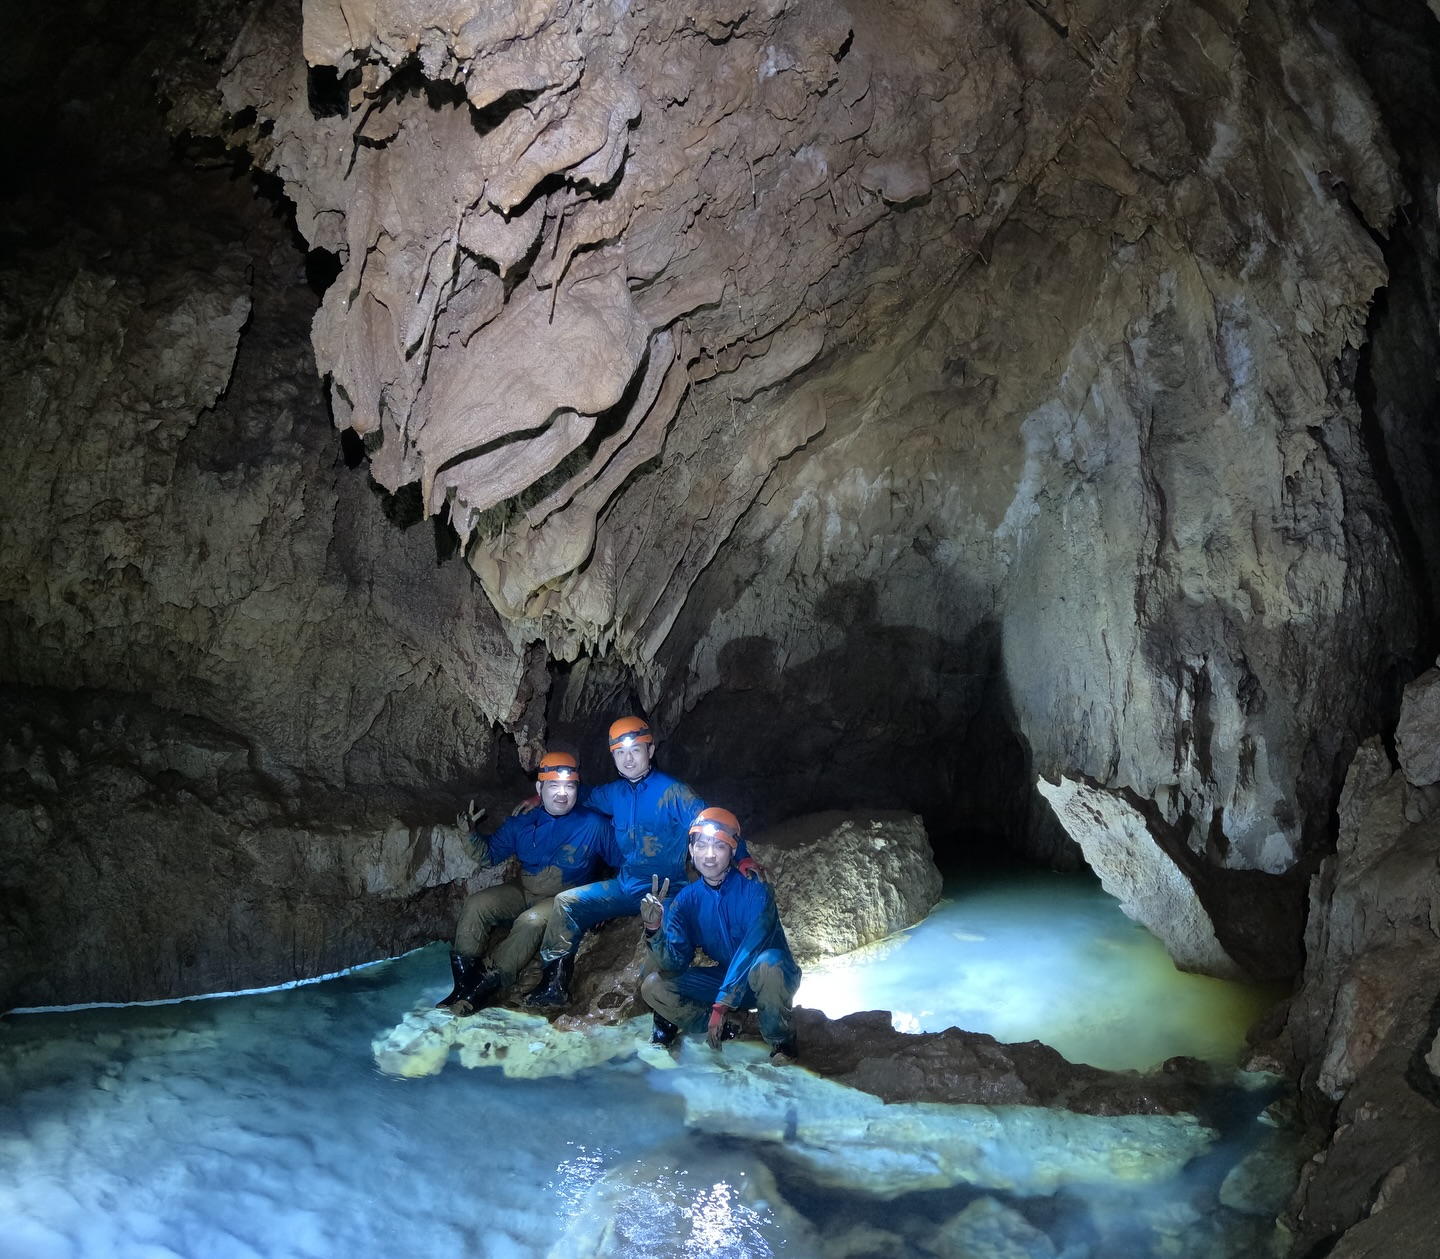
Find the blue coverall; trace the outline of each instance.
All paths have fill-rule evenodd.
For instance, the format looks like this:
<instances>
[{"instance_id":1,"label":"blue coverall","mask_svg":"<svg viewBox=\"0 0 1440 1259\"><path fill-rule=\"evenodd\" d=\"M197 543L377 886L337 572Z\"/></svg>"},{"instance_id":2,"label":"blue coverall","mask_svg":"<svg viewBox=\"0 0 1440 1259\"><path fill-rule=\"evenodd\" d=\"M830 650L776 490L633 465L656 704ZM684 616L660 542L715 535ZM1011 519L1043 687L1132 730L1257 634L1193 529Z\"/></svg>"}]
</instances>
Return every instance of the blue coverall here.
<instances>
[{"instance_id":1,"label":"blue coverall","mask_svg":"<svg viewBox=\"0 0 1440 1259\"><path fill-rule=\"evenodd\" d=\"M622 778L594 788L581 787L581 804L612 819L614 848L620 859L610 861L618 870L616 877L560 893L539 954L546 965L566 955L583 930L607 919L638 915L642 898L652 890L652 877L670 881L672 897L687 879L688 829L706 805L687 785L653 767L638 783ZM735 859L742 859L749 854L742 840Z\"/></svg>"},{"instance_id":2,"label":"blue coverall","mask_svg":"<svg viewBox=\"0 0 1440 1259\"><path fill-rule=\"evenodd\" d=\"M782 1044L791 1034L792 1001L802 975L790 951L771 890L766 883L745 878L732 865L716 888L700 878L681 889L667 908L661 930L652 938L651 953L658 971L648 974L642 982L641 995L656 1012L686 1032L705 1028L712 1006L719 1003L734 1009L757 1008L762 1036L771 1046ZM719 963L717 967L697 967L692 964L697 947Z\"/></svg>"},{"instance_id":3,"label":"blue coverall","mask_svg":"<svg viewBox=\"0 0 1440 1259\"><path fill-rule=\"evenodd\" d=\"M522 868L519 885L509 881L471 894L464 902L456 932L454 952L468 958L484 955L492 930L499 926L510 926L510 936L491 954L490 963L509 985L534 955L555 914L553 899L558 893L592 878L597 864L619 864L610 820L578 805L565 815L553 816L542 807L508 819L489 837L472 831L468 840L480 866L498 865L514 855Z\"/></svg>"}]
</instances>

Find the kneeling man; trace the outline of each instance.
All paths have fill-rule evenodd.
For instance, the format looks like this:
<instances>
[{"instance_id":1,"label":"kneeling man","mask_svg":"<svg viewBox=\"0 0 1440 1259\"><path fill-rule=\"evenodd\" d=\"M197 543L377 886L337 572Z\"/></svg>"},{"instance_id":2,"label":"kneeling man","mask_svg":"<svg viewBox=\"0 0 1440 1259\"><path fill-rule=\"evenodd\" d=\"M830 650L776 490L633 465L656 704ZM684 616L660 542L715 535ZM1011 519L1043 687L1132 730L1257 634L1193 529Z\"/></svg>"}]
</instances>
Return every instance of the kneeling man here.
<instances>
[{"instance_id":1,"label":"kneeling man","mask_svg":"<svg viewBox=\"0 0 1440 1259\"><path fill-rule=\"evenodd\" d=\"M731 864L741 839L738 819L726 809L708 807L697 816L689 831L689 854L701 877L682 888L667 907L664 902L668 888L655 884L642 903L641 914L656 969L642 979L641 996L654 1012L654 1044L669 1045L679 1032L706 1029L708 1044L717 1051L728 1036L726 1014L733 1009L757 1008L762 1036L771 1048L771 1062L789 1063L799 1054L791 1022L793 998L802 975L789 949L769 884L742 876ZM720 964L714 968L693 966L697 947Z\"/></svg>"},{"instance_id":2,"label":"kneeling man","mask_svg":"<svg viewBox=\"0 0 1440 1259\"><path fill-rule=\"evenodd\" d=\"M509 881L471 894L464 902L450 959L455 989L436 1005L462 1016L492 1002L510 985L538 950L551 917L555 896L562 890L590 882L601 860L618 866L610 820L577 805L580 783L577 759L566 752L547 752L541 760L535 785L542 807L507 819L491 836L482 836L472 827L468 840L482 868L516 858L520 868L520 882ZM492 929L509 925L510 933L488 958L484 956Z\"/></svg>"}]
</instances>

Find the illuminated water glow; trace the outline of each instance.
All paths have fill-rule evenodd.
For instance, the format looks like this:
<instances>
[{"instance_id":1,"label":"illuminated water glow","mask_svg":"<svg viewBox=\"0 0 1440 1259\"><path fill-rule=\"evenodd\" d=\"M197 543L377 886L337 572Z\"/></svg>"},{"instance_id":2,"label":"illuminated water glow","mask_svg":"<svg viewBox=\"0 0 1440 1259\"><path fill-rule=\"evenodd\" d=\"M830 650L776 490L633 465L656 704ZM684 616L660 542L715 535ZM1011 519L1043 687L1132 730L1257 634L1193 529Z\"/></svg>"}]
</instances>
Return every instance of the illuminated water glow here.
<instances>
[{"instance_id":1,"label":"illuminated water glow","mask_svg":"<svg viewBox=\"0 0 1440 1259\"><path fill-rule=\"evenodd\" d=\"M741 1259L930 1256L941 1233L972 1226L1069 1259L1169 1259L1201 1255L1190 1243L1215 1241L1214 1253L1261 1255L1270 1223L1217 1207L1218 1182L1254 1135L1243 1122L1222 1147L1166 1181L1143 1188L1089 1186L1010 1192L964 1187L880 1198L814 1181L783 1146L687 1129L680 1087L687 1072L706 1072L703 1046L687 1046L679 1070L658 1071L634 1057L581 1071L574 1079L517 1079L452 1063L437 1075L411 1081L386 1076L375 1068L370 1043L419 1000L433 1001L449 987L443 945L318 985L203 1002L0 1018L0 1254L7 1259L351 1259L414 1254L433 1259L590 1259L597 1255ZM847 972L852 988L898 995L900 1009L942 1021L926 930L887 945ZM992 902L992 919L962 893L966 916L951 923L949 906L930 923L959 947L1004 940L1003 904L1018 913L1037 890L1045 891L1043 919L1058 919L1070 884L1040 881ZM956 953L969 993L1032 979L1049 995L976 1007L1036 1019L1054 998L1041 951L1022 952L1012 939L1009 979L996 962ZM1116 978L1135 1000L1126 1018L1142 1018L1154 992ZM1108 955L1111 930L1098 910L1096 953ZM1065 935L1050 947L1061 954L1083 949L1080 935ZM1015 1252L976 1250L976 1259ZM1017 934L1034 936L1033 918Z\"/></svg>"},{"instance_id":2,"label":"illuminated water glow","mask_svg":"<svg viewBox=\"0 0 1440 1259\"><path fill-rule=\"evenodd\" d=\"M1225 981L1177 972L1161 942L1122 913L1117 902L1090 876L1038 871L960 875L947 881L942 901L922 924L889 940L807 969L797 1001L836 1018L859 1010L890 1009L898 1031L939 1031L951 1026L987 1033L1006 1043L1041 1039L1071 1060L1110 1069L1148 1069L1178 1054L1233 1064L1243 1046L1245 1030L1283 993L1272 986Z\"/></svg>"}]
</instances>

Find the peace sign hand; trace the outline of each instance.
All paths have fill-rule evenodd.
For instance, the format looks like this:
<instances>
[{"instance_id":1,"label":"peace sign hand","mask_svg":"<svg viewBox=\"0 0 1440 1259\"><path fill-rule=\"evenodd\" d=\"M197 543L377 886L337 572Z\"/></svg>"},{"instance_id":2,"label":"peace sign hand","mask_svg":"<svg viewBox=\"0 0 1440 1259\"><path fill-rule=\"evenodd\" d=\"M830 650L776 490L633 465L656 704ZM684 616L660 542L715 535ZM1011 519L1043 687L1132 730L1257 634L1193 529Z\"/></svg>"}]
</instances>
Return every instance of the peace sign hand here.
<instances>
[{"instance_id":1,"label":"peace sign hand","mask_svg":"<svg viewBox=\"0 0 1440 1259\"><path fill-rule=\"evenodd\" d=\"M640 914L644 928L648 935L658 931L663 921L665 900L668 896L670 882L667 877L662 886L659 875L652 875L652 890L643 897L640 907Z\"/></svg>"}]
</instances>

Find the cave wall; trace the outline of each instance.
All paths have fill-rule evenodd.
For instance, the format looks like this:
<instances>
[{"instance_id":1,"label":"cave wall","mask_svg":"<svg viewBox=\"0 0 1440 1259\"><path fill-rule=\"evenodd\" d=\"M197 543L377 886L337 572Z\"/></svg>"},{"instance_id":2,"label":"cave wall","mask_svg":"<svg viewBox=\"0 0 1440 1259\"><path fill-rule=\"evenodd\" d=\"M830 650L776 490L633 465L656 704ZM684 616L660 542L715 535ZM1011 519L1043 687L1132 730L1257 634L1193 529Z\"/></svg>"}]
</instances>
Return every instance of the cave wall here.
<instances>
[{"instance_id":1,"label":"cave wall","mask_svg":"<svg viewBox=\"0 0 1440 1259\"><path fill-rule=\"evenodd\" d=\"M382 484L419 483L427 510L452 521L491 600L521 636L563 657L615 649L636 671L641 697L704 772L681 715L695 710L726 782L795 778L785 765L830 764L819 795L888 757L881 793L922 797L931 815L964 799L934 779L977 779L979 732L1013 715L1013 759L1044 776L1069 770L1148 799L1211 863L1280 874L1326 843L1329 811L1358 731L1375 728L1415 635L1411 579L1368 451L1353 385L1370 300L1387 276L1373 232L1390 226L1403 190L1376 106L1339 45L1303 6L978 6L865 4L636 10L555 2L504 19L462 6L420 20L397 11L275 6L249 25L227 60L220 120L284 181L304 233L343 264L314 328L339 423L362 433ZM853 685L863 674L889 677L904 733ZM907 772L928 729L952 752L936 777ZM715 736L717 726L751 727L769 710L771 739ZM754 791L768 811L797 791L782 781ZM1342 687L1312 685L1334 659L1348 662ZM319 73L345 92L316 108Z\"/></svg>"},{"instance_id":2,"label":"cave wall","mask_svg":"<svg viewBox=\"0 0 1440 1259\"><path fill-rule=\"evenodd\" d=\"M187 791L210 803L205 842L233 855L262 815L302 851L364 851L405 830L405 875L295 877L336 912L355 894L376 914L327 959L445 933L455 886L405 928L400 905L453 882L445 820L468 792L500 805L546 734L574 737L601 766L604 723L638 706L663 734L664 762L756 825L811 808L847 804L921 809L944 860L1011 847L1060 864L1077 856L1032 785L1067 774L1131 807L1247 956L1293 959L1305 878L1332 838L1334 801L1353 747L1391 720L1427 616L1436 550L1430 361L1434 190L1423 155L1397 157L1383 123L1414 105L1366 86L1369 11L1298 4L814 4L387 6L270 0L246 6L166 6L116 20L109 56L67 40L54 14L20 30L9 93L31 130L6 139L25 177L8 193L1 388L16 489L0 507L3 674L21 721L4 760L11 842L28 854L6 885L11 938L32 940L31 974L77 914L57 875L89 844L125 851ZM186 756L135 758L117 735L94 759L132 772L126 825L107 834L62 806L93 790L80 734L116 712L174 745L224 743L235 793L204 769L185 787ZM283 909L275 927L245 935L253 969L303 970ZM88 991L92 981L60 974L47 993ZM1386 269L1413 255L1403 293Z\"/></svg>"},{"instance_id":3,"label":"cave wall","mask_svg":"<svg viewBox=\"0 0 1440 1259\"><path fill-rule=\"evenodd\" d=\"M307 331L319 303L285 207L217 145L176 150L157 110L148 68L194 47L190 25L163 10L131 28L118 14L106 69L87 78L91 49L58 66L39 55L70 47L57 29L35 37L34 82L11 80L18 104L56 80L86 106L39 117L8 141L21 177L9 187L1 281L0 404L10 475L0 508L0 932L0 1004L139 998L224 989L322 973L448 934L471 867L461 864L451 821L459 792L509 801L519 765L499 755L498 716L524 741L527 717L543 717L525 654L514 649L458 559L439 565L433 528L372 487L364 466L347 467L314 367Z\"/></svg>"}]
</instances>

